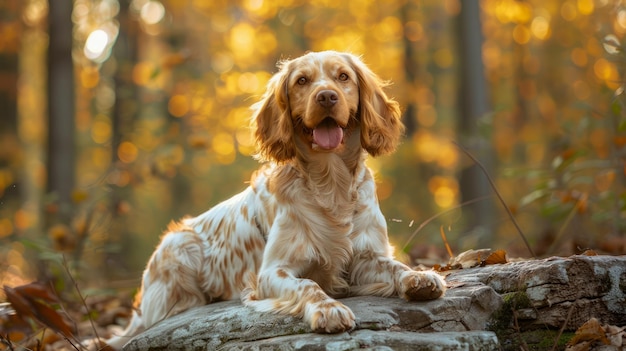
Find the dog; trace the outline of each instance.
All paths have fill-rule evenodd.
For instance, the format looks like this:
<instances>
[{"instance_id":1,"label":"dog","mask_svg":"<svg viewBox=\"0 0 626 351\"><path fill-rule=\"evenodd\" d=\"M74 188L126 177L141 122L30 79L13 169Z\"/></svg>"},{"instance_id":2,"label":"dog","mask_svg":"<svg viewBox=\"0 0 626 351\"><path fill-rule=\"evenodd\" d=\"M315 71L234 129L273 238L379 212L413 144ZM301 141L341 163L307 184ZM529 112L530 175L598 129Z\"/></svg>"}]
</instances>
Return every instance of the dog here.
<instances>
[{"instance_id":1,"label":"dog","mask_svg":"<svg viewBox=\"0 0 626 351\"><path fill-rule=\"evenodd\" d=\"M135 301L136 307L126 332L107 341L110 346L119 349L132 337L164 319L193 307L213 302L240 298L244 304L259 311L287 314L303 318L314 332L335 333L355 328L355 317L352 311L335 298L359 295L398 296L410 301L435 299L443 295L446 288L444 280L434 271L416 271L395 259L388 239L386 221L378 205L374 176L365 163L366 157L392 153L396 148L404 132L399 105L382 90L387 85L354 54L331 51L309 53L297 58L279 63L279 71L269 80L266 91L259 102L254 104L252 121L257 147L256 157L264 164L253 176L245 190L196 217L171 224L149 261L143 274L141 290Z\"/></svg>"}]
</instances>

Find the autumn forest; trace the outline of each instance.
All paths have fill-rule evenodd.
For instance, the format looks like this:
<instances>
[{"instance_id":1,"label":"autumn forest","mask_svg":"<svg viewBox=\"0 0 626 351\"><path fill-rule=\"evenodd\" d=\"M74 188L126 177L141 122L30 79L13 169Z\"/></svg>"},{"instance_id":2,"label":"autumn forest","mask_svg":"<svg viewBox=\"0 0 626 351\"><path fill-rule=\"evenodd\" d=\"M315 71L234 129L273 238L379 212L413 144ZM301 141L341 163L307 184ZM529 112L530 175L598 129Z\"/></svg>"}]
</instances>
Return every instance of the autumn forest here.
<instances>
[{"instance_id":1,"label":"autumn forest","mask_svg":"<svg viewBox=\"0 0 626 351\"><path fill-rule=\"evenodd\" d=\"M170 220L198 213L242 190L258 164L249 127L250 106L259 99L279 60L296 57L306 52L331 49L356 53L382 78L392 83L386 91L400 103L407 132L396 154L367 160L377 175L378 197L388 223L390 238L401 257L430 264L446 262L451 252L482 248L504 249L512 257L571 255L590 248L608 254L626 254L626 3L622 0L423 0L372 1L154 0L8 0L0 3L0 285L17 286L34 280L53 281L61 291L71 285L68 271L85 291L130 290L137 287L142 268Z\"/></svg>"}]
</instances>

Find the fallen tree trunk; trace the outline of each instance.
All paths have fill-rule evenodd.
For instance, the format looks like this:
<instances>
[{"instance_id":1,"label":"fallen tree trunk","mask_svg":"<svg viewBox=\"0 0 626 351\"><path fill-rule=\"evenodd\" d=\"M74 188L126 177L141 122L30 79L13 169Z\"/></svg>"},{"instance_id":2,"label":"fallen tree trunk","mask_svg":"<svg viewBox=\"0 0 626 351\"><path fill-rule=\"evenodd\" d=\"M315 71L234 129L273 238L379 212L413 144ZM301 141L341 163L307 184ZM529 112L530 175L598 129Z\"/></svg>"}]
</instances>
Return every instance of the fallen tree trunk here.
<instances>
[{"instance_id":1,"label":"fallen tree trunk","mask_svg":"<svg viewBox=\"0 0 626 351\"><path fill-rule=\"evenodd\" d=\"M356 314L357 325L354 331L332 335L312 334L307 324L298 318L257 312L244 307L237 301L222 302L196 308L163 321L130 341L123 350L328 350L346 350L368 348L402 350L425 350L434 348L441 350L519 350L520 345L532 345L533 349L551 349L555 343L561 350L577 328L594 316L603 324L626 326L626 256L574 256L567 258L552 258L509 263L451 271L446 278L449 288L444 298L426 302L407 302L397 298L354 297L341 300ZM555 339L561 328L565 330L561 341Z\"/></svg>"}]
</instances>

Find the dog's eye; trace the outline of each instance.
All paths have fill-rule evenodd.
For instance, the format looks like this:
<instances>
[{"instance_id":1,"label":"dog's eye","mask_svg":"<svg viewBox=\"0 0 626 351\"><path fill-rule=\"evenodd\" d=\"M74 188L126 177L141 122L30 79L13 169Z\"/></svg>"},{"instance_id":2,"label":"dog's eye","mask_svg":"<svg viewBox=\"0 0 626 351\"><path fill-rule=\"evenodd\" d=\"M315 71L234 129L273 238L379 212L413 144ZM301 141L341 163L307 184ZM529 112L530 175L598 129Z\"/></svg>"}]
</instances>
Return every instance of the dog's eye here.
<instances>
[{"instance_id":1,"label":"dog's eye","mask_svg":"<svg viewBox=\"0 0 626 351\"><path fill-rule=\"evenodd\" d=\"M341 81L347 81L349 78L349 76L345 73L341 73L338 78Z\"/></svg>"},{"instance_id":2,"label":"dog's eye","mask_svg":"<svg viewBox=\"0 0 626 351\"><path fill-rule=\"evenodd\" d=\"M301 77L297 80L297 84L301 85L305 85L307 82L307 78L305 77Z\"/></svg>"}]
</instances>

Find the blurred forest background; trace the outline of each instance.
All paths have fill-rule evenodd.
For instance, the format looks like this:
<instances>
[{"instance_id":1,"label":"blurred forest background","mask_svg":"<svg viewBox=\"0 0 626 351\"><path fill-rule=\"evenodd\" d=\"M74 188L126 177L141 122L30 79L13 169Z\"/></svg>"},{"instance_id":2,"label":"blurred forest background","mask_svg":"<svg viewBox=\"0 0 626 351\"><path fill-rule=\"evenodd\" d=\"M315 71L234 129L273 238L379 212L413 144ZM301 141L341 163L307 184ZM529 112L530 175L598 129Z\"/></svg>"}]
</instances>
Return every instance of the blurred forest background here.
<instances>
[{"instance_id":1,"label":"blurred forest background","mask_svg":"<svg viewBox=\"0 0 626 351\"><path fill-rule=\"evenodd\" d=\"M626 254L626 120L625 69L626 2L622 0L396 0L392 1L280 0L187 0L3 0L0 7L0 285L16 285L35 279L49 279L59 275L66 259L80 280L98 288L136 287L144 265L168 222L188 214L195 215L242 190L258 162L252 159L253 145L249 132L249 106L259 98L279 59L299 56L308 50L331 49L356 53L384 79L394 82L388 90L402 105L408 133L397 154L367 161L378 174L378 193L394 245L408 256L447 260L440 232L444 232L454 252L487 247L505 249L512 256L531 256L480 168L455 143L459 143L484 165L537 255L570 255L588 247L612 254Z\"/></svg>"}]
</instances>

